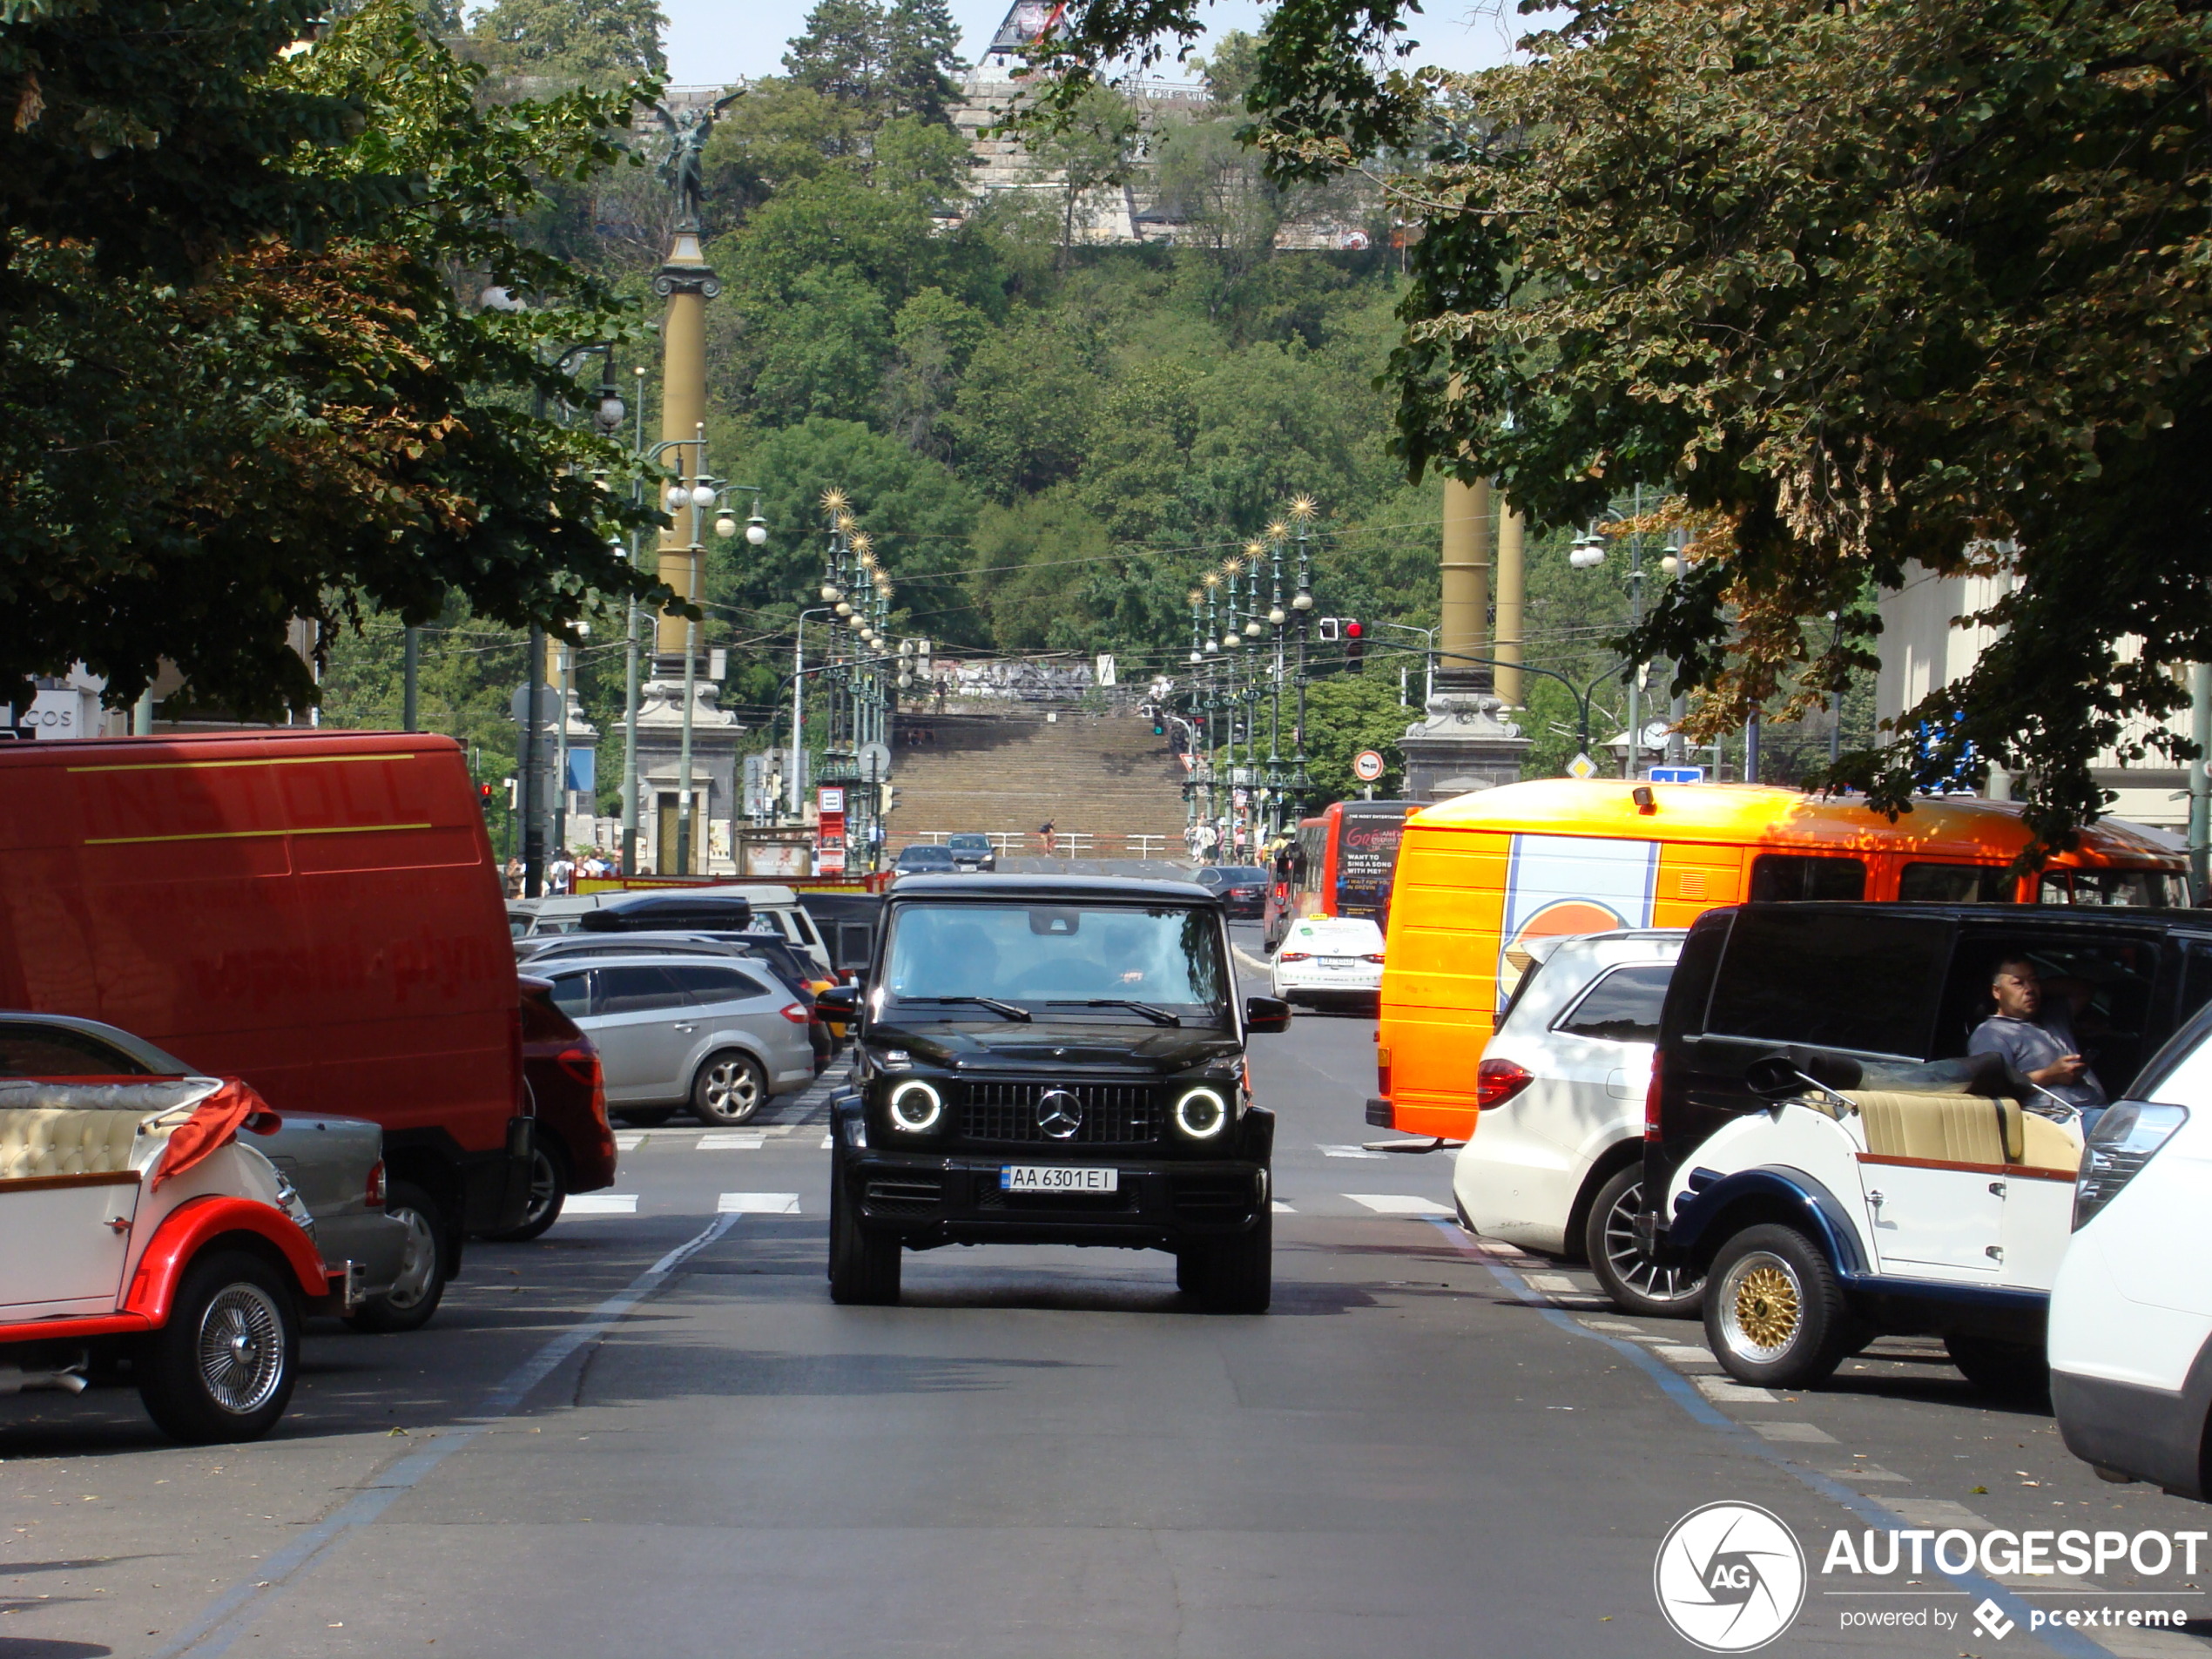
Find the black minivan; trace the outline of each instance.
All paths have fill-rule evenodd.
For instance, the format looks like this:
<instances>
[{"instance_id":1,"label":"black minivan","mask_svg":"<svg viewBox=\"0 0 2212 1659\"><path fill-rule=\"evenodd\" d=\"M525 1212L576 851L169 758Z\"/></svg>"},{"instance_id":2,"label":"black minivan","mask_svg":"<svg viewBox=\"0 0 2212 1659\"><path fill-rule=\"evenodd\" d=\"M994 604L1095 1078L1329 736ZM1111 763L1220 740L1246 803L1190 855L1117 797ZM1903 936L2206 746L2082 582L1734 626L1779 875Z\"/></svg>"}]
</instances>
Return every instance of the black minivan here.
<instances>
[{"instance_id":1,"label":"black minivan","mask_svg":"<svg viewBox=\"0 0 2212 1659\"><path fill-rule=\"evenodd\" d=\"M1194 883L1118 878L981 874L907 877L889 892L866 988L833 987L817 1003L826 1017L857 1017L852 1093L834 1102L828 1278L839 1304L897 1302L903 1251L958 1244L1062 1244L1160 1250L1175 1255L1177 1285L1211 1312L1264 1312L1271 1298L1272 1113L1252 1103L1244 1054L1247 1035L1287 1028L1288 1006L1270 997L1238 998L1221 902Z\"/></svg>"},{"instance_id":2,"label":"black minivan","mask_svg":"<svg viewBox=\"0 0 2212 1659\"><path fill-rule=\"evenodd\" d=\"M1863 1062L1931 1062L1965 1056L1973 1031L1989 1013L1991 974L2000 960L2025 954L2046 979L2064 979L2084 998L2071 1020L2083 1054L2114 1101L2175 1028L2212 998L2212 914L2186 910L1970 904L1801 902L1748 905L1708 912L1691 926L1663 1003L1647 1114L1643 1191L1663 1195L1693 1150L1732 1118L1770 1105L1745 1079L1752 1062L1778 1055L1815 1078L1856 1076ZM1672 1262L1664 1217L1655 1204L1641 1220L1657 1260Z\"/></svg>"}]
</instances>

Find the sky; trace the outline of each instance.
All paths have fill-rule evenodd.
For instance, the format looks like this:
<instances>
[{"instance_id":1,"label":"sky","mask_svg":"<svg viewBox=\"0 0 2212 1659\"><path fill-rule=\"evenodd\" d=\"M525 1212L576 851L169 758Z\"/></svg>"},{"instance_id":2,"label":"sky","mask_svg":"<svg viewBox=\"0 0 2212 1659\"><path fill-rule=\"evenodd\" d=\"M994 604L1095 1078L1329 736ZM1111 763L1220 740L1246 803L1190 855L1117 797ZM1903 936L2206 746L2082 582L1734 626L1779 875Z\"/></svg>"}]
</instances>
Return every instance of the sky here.
<instances>
[{"instance_id":1,"label":"sky","mask_svg":"<svg viewBox=\"0 0 2212 1659\"><path fill-rule=\"evenodd\" d=\"M813 0L661 0L671 25L667 39L671 82L678 84L728 84L738 80L781 73L780 60L787 40L799 32ZM1506 0L1433 0L1411 31L1422 44L1409 62L1464 70L1491 66L1508 60L1513 39L1529 26ZM987 44L1008 10L1008 0L950 0L953 14L963 30L963 57L973 63ZM1256 0L1214 0L1205 14L1211 30L1257 30L1262 9ZM1169 80L1190 78L1170 61L1156 72Z\"/></svg>"}]
</instances>

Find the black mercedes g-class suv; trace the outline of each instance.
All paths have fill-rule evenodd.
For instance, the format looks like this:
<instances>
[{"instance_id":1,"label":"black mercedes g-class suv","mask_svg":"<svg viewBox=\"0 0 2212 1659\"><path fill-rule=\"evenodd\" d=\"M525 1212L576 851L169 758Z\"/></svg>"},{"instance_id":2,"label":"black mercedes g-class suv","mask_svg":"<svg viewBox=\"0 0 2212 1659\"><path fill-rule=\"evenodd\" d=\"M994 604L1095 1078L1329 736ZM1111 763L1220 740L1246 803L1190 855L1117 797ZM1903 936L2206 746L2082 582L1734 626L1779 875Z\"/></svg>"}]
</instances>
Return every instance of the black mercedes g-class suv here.
<instances>
[{"instance_id":1,"label":"black mercedes g-class suv","mask_svg":"<svg viewBox=\"0 0 2212 1659\"><path fill-rule=\"evenodd\" d=\"M1286 1029L1288 1006L1270 997L1238 1001L1221 901L1196 883L1109 878L974 874L907 877L890 891L864 995L847 986L822 993L822 1013L856 1021L853 1092L834 1103L829 1278L836 1302L887 1304L898 1300L902 1250L988 1243L1099 1244L1173 1252L1178 1286L1214 1312L1262 1312L1271 1299L1272 1113L1251 1104L1244 1055L1246 1034Z\"/></svg>"}]
</instances>

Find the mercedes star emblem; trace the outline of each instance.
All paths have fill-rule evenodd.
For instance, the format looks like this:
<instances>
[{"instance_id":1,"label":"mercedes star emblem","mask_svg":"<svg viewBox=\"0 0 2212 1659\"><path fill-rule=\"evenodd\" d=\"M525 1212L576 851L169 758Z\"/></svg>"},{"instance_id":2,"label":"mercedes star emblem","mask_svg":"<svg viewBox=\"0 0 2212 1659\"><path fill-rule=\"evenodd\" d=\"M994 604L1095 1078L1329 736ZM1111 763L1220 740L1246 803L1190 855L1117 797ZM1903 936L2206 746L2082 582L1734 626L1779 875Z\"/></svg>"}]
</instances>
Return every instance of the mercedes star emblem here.
<instances>
[{"instance_id":1,"label":"mercedes star emblem","mask_svg":"<svg viewBox=\"0 0 2212 1659\"><path fill-rule=\"evenodd\" d=\"M1082 1107L1077 1096L1068 1090L1055 1089L1044 1093L1037 1102L1036 1122L1040 1130L1049 1137L1063 1140L1072 1138L1082 1126Z\"/></svg>"}]
</instances>

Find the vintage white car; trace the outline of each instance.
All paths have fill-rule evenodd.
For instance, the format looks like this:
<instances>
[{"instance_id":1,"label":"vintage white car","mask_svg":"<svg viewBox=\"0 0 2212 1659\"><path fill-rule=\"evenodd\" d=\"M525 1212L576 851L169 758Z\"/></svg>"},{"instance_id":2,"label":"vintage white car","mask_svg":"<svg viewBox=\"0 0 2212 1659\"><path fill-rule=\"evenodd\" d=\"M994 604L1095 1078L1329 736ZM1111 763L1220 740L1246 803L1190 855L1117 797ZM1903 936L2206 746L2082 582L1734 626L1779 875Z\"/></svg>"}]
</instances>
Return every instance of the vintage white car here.
<instances>
[{"instance_id":1,"label":"vintage white car","mask_svg":"<svg viewBox=\"0 0 2212 1659\"><path fill-rule=\"evenodd\" d=\"M80 1391L93 1364L125 1359L150 1415L172 1437L191 1442L241 1441L264 1434L282 1415L293 1387L301 1314L346 1310L349 1273L325 1268L306 1207L269 1160L236 1139L239 1129L267 1110L250 1088L236 1081L196 1076L116 1082L0 1080L0 1394L35 1386Z\"/></svg>"},{"instance_id":2,"label":"vintage white car","mask_svg":"<svg viewBox=\"0 0 2212 1659\"><path fill-rule=\"evenodd\" d=\"M1819 1081L1779 1056L1752 1062L1745 1082L1771 1106L1732 1121L1704 1141L1677 1170L1669 1193L1669 1245L1708 1273L1703 1318L1715 1357L1739 1381L1782 1388L1810 1386L1878 1334L1939 1334L1957 1366L1974 1383L2000 1392L2040 1387L2049 1292L2067 1244L2083 1136L2075 1111L1986 1057L1884 1069L1870 1064L1858 1079Z\"/></svg>"}]
</instances>

